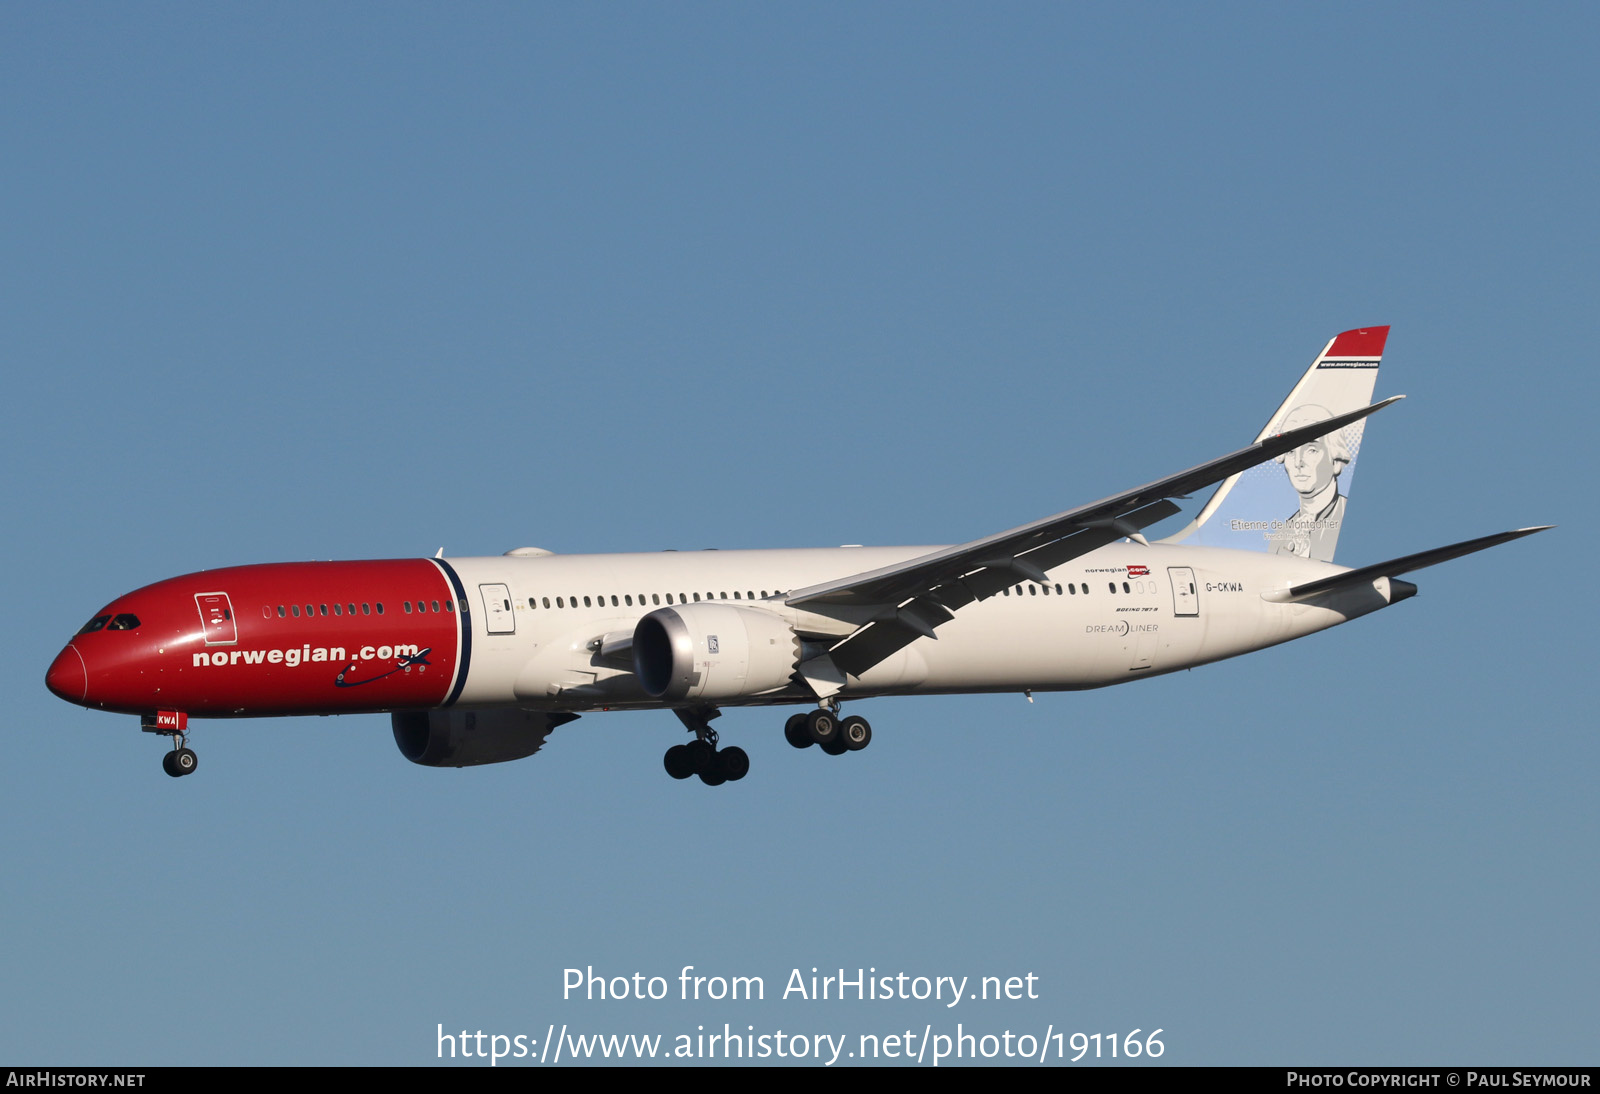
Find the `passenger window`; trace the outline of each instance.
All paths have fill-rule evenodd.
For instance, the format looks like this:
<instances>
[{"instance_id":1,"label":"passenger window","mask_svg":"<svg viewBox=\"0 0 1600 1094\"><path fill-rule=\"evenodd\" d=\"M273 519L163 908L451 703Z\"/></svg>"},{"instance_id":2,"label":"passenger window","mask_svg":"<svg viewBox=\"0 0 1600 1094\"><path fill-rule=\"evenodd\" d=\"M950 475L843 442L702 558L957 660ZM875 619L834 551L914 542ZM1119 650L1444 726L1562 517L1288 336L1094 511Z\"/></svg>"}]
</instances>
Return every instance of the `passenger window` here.
<instances>
[{"instance_id":1,"label":"passenger window","mask_svg":"<svg viewBox=\"0 0 1600 1094\"><path fill-rule=\"evenodd\" d=\"M411 602L408 600L403 602L403 611L407 614L411 614L412 610Z\"/></svg>"},{"instance_id":2,"label":"passenger window","mask_svg":"<svg viewBox=\"0 0 1600 1094\"><path fill-rule=\"evenodd\" d=\"M700 594L697 591L694 595L694 601L699 602L701 598Z\"/></svg>"},{"instance_id":3,"label":"passenger window","mask_svg":"<svg viewBox=\"0 0 1600 1094\"><path fill-rule=\"evenodd\" d=\"M625 594L624 599L625 606L633 606L633 597L629 594Z\"/></svg>"},{"instance_id":4,"label":"passenger window","mask_svg":"<svg viewBox=\"0 0 1600 1094\"><path fill-rule=\"evenodd\" d=\"M550 609L550 599L547 597L543 597L542 600L543 607L546 609ZM559 606L559 598L557 598L558 602L558 608Z\"/></svg>"},{"instance_id":5,"label":"passenger window","mask_svg":"<svg viewBox=\"0 0 1600 1094\"><path fill-rule=\"evenodd\" d=\"M440 601L432 601L432 608L433 612L437 613L441 611Z\"/></svg>"},{"instance_id":6,"label":"passenger window","mask_svg":"<svg viewBox=\"0 0 1600 1094\"><path fill-rule=\"evenodd\" d=\"M736 589L733 594L733 599L740 600L741 598L740 592Z\"/></svg>"},{"instance_id":7,"label":"passenger window","mask_svg":"<svg viewBox=\"0 0 1600 1094\"><path fill-rule=\"evenodd\" d=\"M444 601L445 612L454 614L455 610L455 603L451 598Z\"/></svg>"},{"instance_id":8,"label":"passenger window","mask_svg":"<svg viewBox=\"0 0 1600 1094\"><path fill-rule=\"evenodd\" d=\"M363 615L371 615L369 604L364 602L361 606Z\"/></svg>"},{"instance_id":9,"label":"passenger window","mask_svg":"<svg viewBox=\"0 0 1600 1094\"><path fill-rule=\"evenodd\" d=\"M660 601L659 594L651 594L651 598L652 604L659 605ZM670 601L670 593L669 596L669 603Z\"/></svg>"},{"instance_id":10,"label":"passenger window","mask_svg":"<svg viewBox=\"0 0 1600 1094\"><path fill-rule=\"evenodd\" d=\"M1034 585L1030 584L1028 587L1030 597L1031 596L1038 596L1038 587Z\"/></svg>"},{"instance_id":11,"label":"passenger window","mask_svg":"<svg viewBox=\"0 0 1600 1094\"><path fill-rule=\"evenodd\" d=\"M286 614L285 607L280 604L277 608L277 614L279 618L285 618Z\"/></svg>"},{"instance_id":12,"label":"passenger window","mask_svg":"<svg viewBox=\"0 0 1600 1094\"><path fill-rule=\"evenodd\" d=\"M556 599L556 608L564 608L564 604L563 599L560 595Z\"/></svg>"},{"instance_id":13,"label":"passenger window","mask_svg":"<svg viewBox=\"0 0 1600 1094\"><path fill-rule=\"evenodd\" d=\"M294 618L300 618L301 614L300 608L298 604L289 606Z\"/></svg>"},{"instance_id":14,"label":"passenger window","mask_svg":"<svg viewBox=\"0 0 1600 1094\"><path fill-rule=\"evenodd\" d=\"M585 596L583 599L584 607L592 607L592 602L591 597Z\"/></svg>"},{"instance_id":15,"label":"passenger window","mask_svg":"<svg viewBox=\"0 0 1600 1094\"><path fill-rule=\"evenodd\" d=\"M376 615L384 615L384 607L382 602L375 602L374 607ZM509 602L507 606L509 610Z\"/></svg>"},{"instance_id":16,"label":"passenger window","mask_svg":"<svg viewBox=\"0 0 1600 1094\"><path fill-rule=\"evenodd\" d=\"M1062 595L1062 587L1058 582L1054 587L1056 595Z\"/></svg>"},{"instance_id":17,"label":"passenger window","mask_svg":"<svg viewBox=\"0 0 1600 1094\"><path fill-rule=\"evenodd\" d=\"M1128 593L1132 590L1130 590L1129 582L1125 581L1122 584L1122 589L1124 593Z\"/></svg>"},{"instance_id":18,"label":"passenger window","mask_svg":"<svg viewBox=\"0 0 1600 1094\"><path fill-rule=\"evenodd\" d=\"M619 604L618 597L614 594L610 597L612 606L620 606Z\"/></svg>"},{"instance_id":19,"label":"passenger window","mask_svg":"<svg viewBox=\"0 0 1600 1094\"><path fill-rule=\"evenodd\" d=\"M1116 591L1116 586L1114 582L1108 582L1108 589L1113 595Z\"/></svg>"},{"instance_id":20,"label":"passenger window","mask_svg":"<svg viewBox=\"0 0 1600 1094\"><path fill-rule=\"evenodd\" d=\"M1009 597L1011 594L1011 587L1007 587L1002 590L1002 595Z\"/></svg>"}]
</instances>

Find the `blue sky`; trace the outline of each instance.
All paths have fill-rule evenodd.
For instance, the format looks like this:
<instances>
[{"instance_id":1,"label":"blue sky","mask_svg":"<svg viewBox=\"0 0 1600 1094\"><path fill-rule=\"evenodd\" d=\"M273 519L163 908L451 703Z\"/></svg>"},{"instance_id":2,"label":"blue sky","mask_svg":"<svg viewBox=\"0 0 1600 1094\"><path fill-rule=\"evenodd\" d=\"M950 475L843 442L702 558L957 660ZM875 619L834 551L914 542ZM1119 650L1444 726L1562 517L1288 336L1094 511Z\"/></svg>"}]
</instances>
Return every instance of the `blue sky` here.
<instances>
[{"instance_id":1,"label":"blue sky","mask_svg":"<svg viewBox=\"0 0 1600 1094\"><path fill-rule=\"evenodd\" d=\"M1579 442L1593 428L1597 279L1595 10L1581 5L1105 6L262 6L9 5L0 15L0 337L11 412L3 436L12 758L0 775L0 1059L32 1063L429 1063L438 1027L541 1035L551 1022L587 1032L826 1031L1165 1031L1166 1061L1185 1063L1593 1063L1597 836L1588 557L1596 529ZM682 735L667 713L584 717L529 761L459 772L408 765L381 716L199 724L197 776L174 783L133 719L77 710L44 691L44 667L79 623L115 594L179 572L268 560L491 554L528 544L562 552L964 541L1187 466L1248 441L1328 336L1393 323L1378 394L1411 397L1370 424L1339 560L1356 565L1527 523L1559 530L1422 573L1416 600L1324 635L1204 669L1089 694L869 701L873 748L840 761L787 748L774 713L730 711L717 726L753 756L751 776L717 790L666 779L660 753ZM1039 1000L961 1006L776 1000L791 968L1038 977ZM762 975L763 1004L563 1002L562 969L592 965L607 973Z\"/></svg>"}]
</instances>

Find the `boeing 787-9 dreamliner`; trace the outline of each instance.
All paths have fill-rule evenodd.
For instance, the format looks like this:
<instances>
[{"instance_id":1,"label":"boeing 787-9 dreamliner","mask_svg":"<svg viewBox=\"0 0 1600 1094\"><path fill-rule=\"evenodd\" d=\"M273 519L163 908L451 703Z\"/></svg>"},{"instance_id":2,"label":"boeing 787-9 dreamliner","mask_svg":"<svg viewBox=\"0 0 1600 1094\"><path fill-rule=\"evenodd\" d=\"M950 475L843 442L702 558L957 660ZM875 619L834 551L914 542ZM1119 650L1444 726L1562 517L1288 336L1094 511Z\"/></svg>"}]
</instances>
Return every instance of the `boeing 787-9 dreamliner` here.
<instances>
[{"instance_id":1,"label":"boeing 787-9 dreamliner","mask_svg":"<svg viewBox=\"0 0 1600 1094\"><path fill-rule=\"evenodd\" d=\"M1409 598L1417 589L1400 575L1542 530L1522 528L1351 569L1334 562L1367 416L1402 397L1371 403L1388 327L1348 330L1329 341L1252 444L1183 472L956 546L861 547L570 555L523 547L495 557L263 564L213 570L158 582L112 600L80 629L47 669L49 690L76 705L138 715L144 730L173 738L163 766L174 777L194 772L189 719L387 712L400 753L417 764L459 767L520 759L537 752L553 729L594 711L670 709L694 737L664 753L667 773L715 785L745 777L750 760L740 747L721 747L711 722L725 706L802 707L783 724L788 743L837 755L869 746L870 723L840 709L858 698L916 694L1076 690L1121 684L1247 653L1335 626ZM1217 487L1189 525L1153 542L1144 530L1181 512L1173 499Z\"/></svg>"}]
</instances>

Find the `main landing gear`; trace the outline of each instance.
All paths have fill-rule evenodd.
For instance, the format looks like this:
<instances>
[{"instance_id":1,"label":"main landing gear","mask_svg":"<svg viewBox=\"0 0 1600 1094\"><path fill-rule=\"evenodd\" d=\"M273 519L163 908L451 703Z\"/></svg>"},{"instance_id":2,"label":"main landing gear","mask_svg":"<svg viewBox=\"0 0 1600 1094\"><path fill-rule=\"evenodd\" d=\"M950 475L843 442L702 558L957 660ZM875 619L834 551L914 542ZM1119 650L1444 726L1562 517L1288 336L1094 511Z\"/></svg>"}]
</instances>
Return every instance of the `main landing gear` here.
<instances>
[{"instance_id":1,"label":"main landing gear","mask_svg":"<svg viewBox=\"0 0 1600 1094\"><path fill-rule=\"evenodd\" d=\"M707 785L714 786L740 780L748 773L750 762L746 751L735 746L720 750L718 734L708 723L722 713L714 707L702 707L689 710L679 709L674 711L688 730L696 734L696 740L669 748L664 755L664 766L670 777L681 780L696 775Z\"/></svg>"},{"instance_id":2,"label":"main landing gear","mask_svg":"<svg viewBox=\"0 0 1600 1094\"><path fill-rule=\"evenodd\" d=\"M839 703L835 700L830 700L816 710L791 716L785 724L784 735L789 744L798 749L810 748L815 743L828 755L841 755L846 752L863 750L871 743L872 731L867 719L857 716L839 718Z\"/></svg>"}]
</instances>

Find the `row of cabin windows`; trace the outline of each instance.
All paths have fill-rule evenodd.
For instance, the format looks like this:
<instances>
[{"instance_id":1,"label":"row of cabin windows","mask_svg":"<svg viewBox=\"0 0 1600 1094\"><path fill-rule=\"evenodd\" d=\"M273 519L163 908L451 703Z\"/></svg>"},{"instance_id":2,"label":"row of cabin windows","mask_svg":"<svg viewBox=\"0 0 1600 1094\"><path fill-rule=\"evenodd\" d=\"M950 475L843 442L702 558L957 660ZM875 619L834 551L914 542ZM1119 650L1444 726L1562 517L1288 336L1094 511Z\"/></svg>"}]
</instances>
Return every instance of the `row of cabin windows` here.
<instances>
[{"instance_id":1,"label":"row of cabin windows","mask_svg":"<svg viewBox=\"0 0 1600 1094\"><path fill-rule=\"evenodd\" d=\"M1081 587L1076 583L1045 585L1026 584L1003 588L1002 595L1041 595L1069 595L1088 595L1091 590L1086 581ZM638 594L637 606L660 606L666 604L697 602L704 600L730 600L728 591L717 593L678 593L676 602L672 593L647 594ZM402 605L406 614L434 612L455 612L457 606L453 600L416 601L414 610L412 601L404 601ZM579 606L580 596L556 596L552 606L552 598L529 596L528 608L575 608ZM302 606L298 604L276 606L276 613L279 618L301 618ZM303 613L304 617L325 616L330 615L330 605L305 604ZM611 607L635 606L635 597L631 594L617 595L611 594L608 599ZM331 615L338 616L346 614L353 616L357 613L357 606L353 603L331 605ZM384 615L383 602L364 603L359 606L362 615ZM582 607L607 606L607 595L581 597ZM744 593L734 590L731 599L755 601L758 593L750 589ZM107 625L104 618L96 618L81 633ZM1123 581L1121 591L1128 594L1135 591L1128 581ZM270 606L263 606L263 616L271 619L272 611ZM1118 591L1116 582L1108 582L1108 590L1114 594ZM1145 593L1145 582L1139 581L1137 592ZM759 599L766 600L769 591L762 589ZM1150 582L1150 591L1155 592L1155 583ZM114 623L111 629L117 629Z\"/></svg>"},{"instance_id":2,"label":"row of cabin windows","mask_svg":"<svg viewBox=\"0 0 1600 1094\"><path fill-rule=\"evenodd\" d=\"M608 596L611 607L654 606L688 603L704 600L729 600L730 596L726 590L719 593L678 593L676 602L672 593L660 594L639 594L637 598L630 594ZM528 597L529 609L546 608L577 608L581 599L583 607L607 607L607 595L592 596L549 597ZM756 591L746 591L742 597L740 591L734 590L731 599L756 601L757 595ZM767 600L768 590L760 590L760 599Z\"/></svg>"},{"instance_id":3,"label":"row of cabin windows","mask_svg":"<svg viewBox=\"0 0 1600 1094\"><path fill-rule=\"evenodd\" d=\"M348 602L344 604L336 603L330 604L296 604L276 606L276 617L289 618L338 616L358 614L358 605ZM447 612L452 613L456 610L455 601L448 600L417 601L414 609L411 601L404 601L402 606L406 614L430 612L430 606L433 613ZM383 602L364 602L359 605L359 614L364 615L384 615L385 609ZM270 619L274 613L272 606L263 606L263 616Z\"/></svg>"},{"instance_id":4,"label":"row of cabin windows","mask_svg":"<svg viewBox=\"0 0 1600 1094\"><path fill-rule=\"evenodd\" d=\"M277 618L298 618L303 617L355 615L359 612L356 603L336 604L331 605L324 603L319 605L307 604L302 605L296 604L275 606ZM360 614L367 615L375 614L384 615L384 607L381 602L376 604L362 603L359 607ZM263 617L271 618L274 610L269 606L263 606Z\"/></svg>"},{"instance_id":5,"label":"row of cabin windows","mask_svg":"<svg viewBox=\"0 0 1600 1094\"><path fill-rule=\"evenodd\" d=\"M1003 589L1002 594L1008 596L1038 595L1042 593L1050 596L1053 586L1028 584ZM1121 592L1142 594L1146 592L1146 582L1140 581L1132 583L1124 580L1121 584ZM1080 587L1075 583L1067 583L1064 594L1062 584L1053 584L1054 595L1079 595ZM1108 591L1113 594L1118 593L1118 582L1108 582ZM1082 595L1088 595L1090 591L1089 585L1086 581L1081 587ZM1147 590L1152 593L1157 591L1155 581L1150 581Z\"/></svg>"},{"instance_id":6,"label":"row of cabin windows","mask_svg":"<svg viewBox=\"0 0 1600 1094\"><path fill-rule=\"evenodd\" d=\"M719 593L678 593L676 602L673 593L639 594L636 600L632 594L609 595L609 605L613 607L654 606L668 605L731 598L727 590ZM527 597L529 609L575 608L581 605L586 608L607 606L608 596L595 596ZM1090 587L1086 581L1081 586L1076 583L1045 585L1026 584L1002 589L1003 595L1051 595L1089 595ZM1138 582L1136 591L1129 582L1123 581L1122 593L1145 592L1145 581ZM747 591L742 598L738 590L732 593L731 600L747 599L753 601L757 599L756 591ZM1117 583L1108 581L1108 590L1114 594L1118 592ZM760 590L760 599L767 600L768 590ZM1155 592L1155 582L1149 583L1149 591Z\"/></svg>"}]
</instances>

